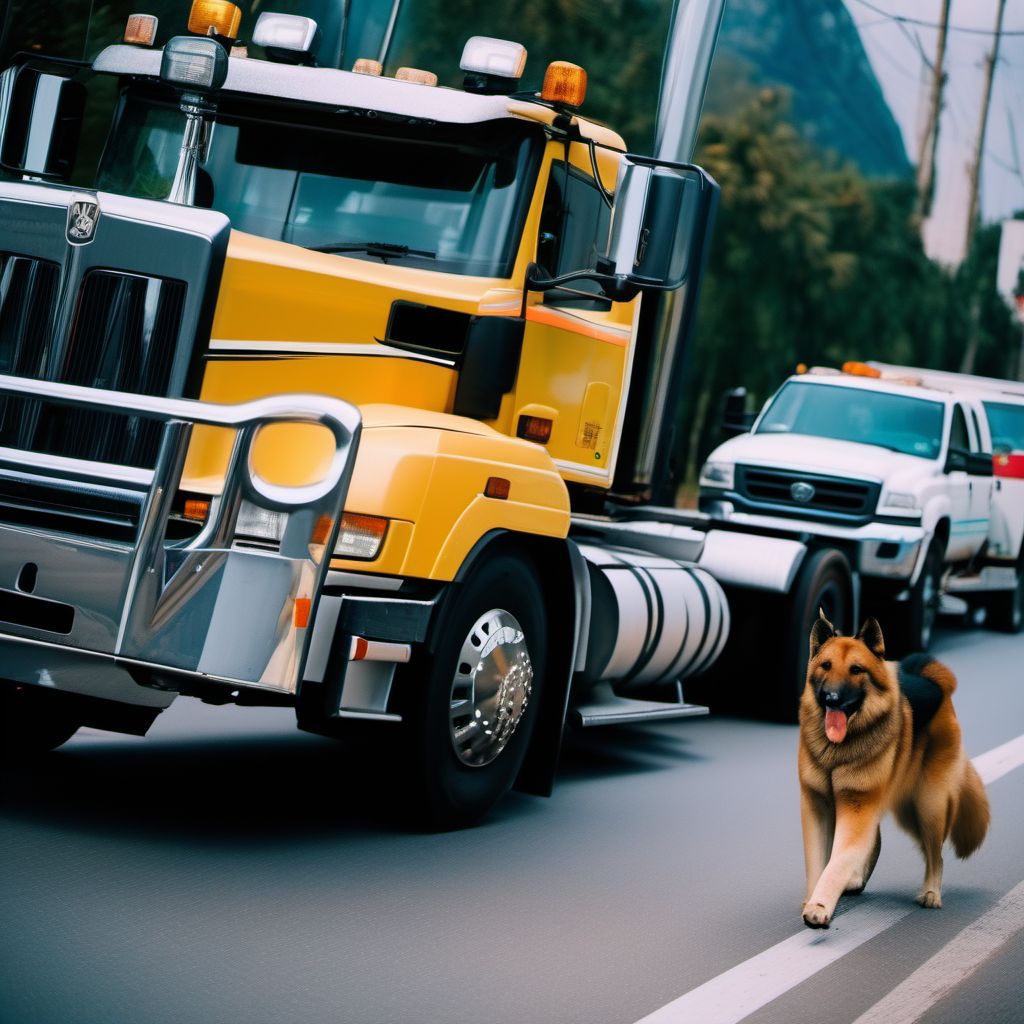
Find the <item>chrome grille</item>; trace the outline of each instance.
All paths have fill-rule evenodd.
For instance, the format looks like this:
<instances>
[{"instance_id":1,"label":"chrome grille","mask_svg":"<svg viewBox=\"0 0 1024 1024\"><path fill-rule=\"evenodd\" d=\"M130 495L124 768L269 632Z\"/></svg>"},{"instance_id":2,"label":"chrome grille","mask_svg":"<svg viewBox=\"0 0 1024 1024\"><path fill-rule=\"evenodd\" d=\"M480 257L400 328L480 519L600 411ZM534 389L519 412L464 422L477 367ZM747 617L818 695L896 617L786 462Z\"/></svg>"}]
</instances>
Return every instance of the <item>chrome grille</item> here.
<instances>
[{"instance_id":1,"label":"chrome grille","mask_svg":"<svg viewBox=\"0 0 1024 1024\"><path fill-rule=\"evenodd\" d=\"M785 508L808 516L849 519L865 519L873 514L878 500L880 484L817 474L767 469L739 465L736 470L736 491L748 506L760 505L766 507ZM806 500L800 500L796 494L810 494Z\"/></svg>"}]
</instances>

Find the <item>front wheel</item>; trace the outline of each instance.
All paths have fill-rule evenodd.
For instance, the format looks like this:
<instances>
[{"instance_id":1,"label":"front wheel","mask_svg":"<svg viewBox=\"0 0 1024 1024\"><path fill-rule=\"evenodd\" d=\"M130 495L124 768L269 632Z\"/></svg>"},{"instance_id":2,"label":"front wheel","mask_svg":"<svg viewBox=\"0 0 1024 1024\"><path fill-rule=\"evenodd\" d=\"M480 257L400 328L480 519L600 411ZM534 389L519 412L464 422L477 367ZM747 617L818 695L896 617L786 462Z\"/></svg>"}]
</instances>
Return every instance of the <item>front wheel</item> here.
<instances>
[{"instance_id":1,"label":"front wheel","mask_svg":"<svg viewBox=\"0 0 1024 1024\"><path fill-rule=\"evenodd\" d=\"M436 622L428 646L433 653L410 665L404 681L409 691L405 725L409 758L406 781L418 820L433 828L452 828L472 823L484 814L512 787L526 754L540 702L548 644L543 592L532 565L508 553L487 558L453 596L453 600Z\"/></svg>"},{"instance_id":2,"label":"front wheel","mask_svg":"<svg viewBox=\"0 0 1024 1024\"><path fill-rule=\"evenodd\" d=\"M941 580L943 567L941 542L933 539L927 551L921 573L912 588L907 602L893 603L890 624L881 623L886 640L887 650L893 655L902 657L914 652L927 650L930 646L938 616L941 594Z\"/></svg>"},{"instance_id":3,"label":"front wheel","mask_svg":"<svg viewBox=\"0 0 1024 1024\"><path fill-rule=\"evenodd\" d=\"M0 680L0 762L13 763L45 753L58 747L70 740L80 725L79 721L67 712L62 694L32 686L19 684L6 680Z\"/></svg>"},{"instance_id":4,"label":"front wheel","mask_svg":"<svg viewBox=\"0 0 1024 1024\"><path fill-rule=\"evenodd\" d=\"M1006 633L1017 634L1024 628L1024 567L1018 565L1014 590L998 592L990 596L986 603L986 623L992 628Z\"/></svg>"}]
</instances>

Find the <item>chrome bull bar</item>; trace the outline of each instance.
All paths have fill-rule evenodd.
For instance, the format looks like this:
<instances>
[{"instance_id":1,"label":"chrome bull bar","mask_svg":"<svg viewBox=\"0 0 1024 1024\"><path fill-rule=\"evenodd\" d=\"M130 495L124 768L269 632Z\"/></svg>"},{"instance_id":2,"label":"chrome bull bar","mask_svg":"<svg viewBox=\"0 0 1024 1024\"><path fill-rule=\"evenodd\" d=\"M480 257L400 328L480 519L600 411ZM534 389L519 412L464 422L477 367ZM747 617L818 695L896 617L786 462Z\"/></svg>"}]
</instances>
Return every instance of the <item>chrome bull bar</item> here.
<instances>
[{"instance_id":1,"label":"chrome bull bar","mask_svg":"<svg viewBox=\"0 0 1024 1024\"><path fill-rule=\"evenodd\" d=\"M152 471L0 447L0 474L69 490L96 485L143 494L135 543L111 541L42 526L8 523L0 512L0 647L17 652L4 676L75 690L72 672L49 673L48 658L57 666L105 660L124 677L159 689L178 690L206 682L296 694L302 676L319 595L331 557L355 459L361 421L358 409L340 399L306 394L273 396L233 405L138 395L0 375L0 394L146 418L163 422L158 458ZM168 540L167 527L194 425L230 428L235 436L220 498L211 502L209 517L197 535L186 541ZM318 425L329 430L335 446L327 470L319 480L299 486L278 485L259 476L253 462L253 445L262 427L286 421ZM278 551L246 549L234 544L236 522L242 501L283 516L284 526Z\"/></svg>"}]
</instances>

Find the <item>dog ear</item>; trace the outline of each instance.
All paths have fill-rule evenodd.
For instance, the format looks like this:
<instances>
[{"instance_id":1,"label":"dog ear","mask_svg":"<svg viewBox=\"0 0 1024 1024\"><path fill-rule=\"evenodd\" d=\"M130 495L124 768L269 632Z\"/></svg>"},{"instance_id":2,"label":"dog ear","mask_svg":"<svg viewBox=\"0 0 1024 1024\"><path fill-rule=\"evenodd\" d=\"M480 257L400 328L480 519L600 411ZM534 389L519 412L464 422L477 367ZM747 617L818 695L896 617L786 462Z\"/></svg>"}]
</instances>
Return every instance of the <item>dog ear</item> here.
<instances>
[{"instance_id":1,"label":"dog ear","mask_svg":"<svg viewBox=\"0 0 1024 1024\"><path fill-rule=\"evenodd\" d=\"M861 640L876 657L884 660L885 654L884 640L879 623L873 617L866 620L856 638Z\"/></svg>"},{"instance_id":2,"label":"dog ear","mask_svg":"<svg viewBox=\"0 0 1024 1024\"><path fill-rule=\"evenodd\" d=\"M813 659L823 644L838 635L834 626L825 616L823 611L819 608L819 616L812 625L809 642L810 656Z\"/></svg>"}]
</instances>

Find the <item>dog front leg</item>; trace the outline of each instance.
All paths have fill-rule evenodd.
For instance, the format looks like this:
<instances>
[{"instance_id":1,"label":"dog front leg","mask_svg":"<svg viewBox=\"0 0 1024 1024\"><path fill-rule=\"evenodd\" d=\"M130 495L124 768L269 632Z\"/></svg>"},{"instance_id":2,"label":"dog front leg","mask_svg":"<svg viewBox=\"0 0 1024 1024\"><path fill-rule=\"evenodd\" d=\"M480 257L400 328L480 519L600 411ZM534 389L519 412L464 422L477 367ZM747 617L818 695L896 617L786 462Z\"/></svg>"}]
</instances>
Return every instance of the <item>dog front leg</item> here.
<instances>
[{"instance_id":1,"label":"dog front leg","mask_svg":"<svg viewBox=\"0 0 1024 1024\"><path fill-rule=\"evenodd\" d=\"M804 907L803 918L808 927L819 928L828 927L839 898L851 883L858 872L863 873L864 867L873 851L881 816L881 807L878 800L865 794L837 794L835 834L830 858Z\"/></svg>"},{"instance_id":2,"label":"dog front leg","mask_svg":"<svg viewBox=\"0 0 1024 1024\"><path fill-rule=\"evenodd\" d=\"M830 798L802 784L801 789L801 818L805 860L806 882L804 899L805 903L809 900L830 856L835 824L834 806Z\"/></svg>"}]
</instances>

